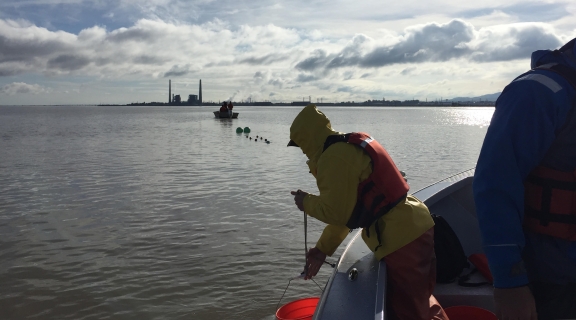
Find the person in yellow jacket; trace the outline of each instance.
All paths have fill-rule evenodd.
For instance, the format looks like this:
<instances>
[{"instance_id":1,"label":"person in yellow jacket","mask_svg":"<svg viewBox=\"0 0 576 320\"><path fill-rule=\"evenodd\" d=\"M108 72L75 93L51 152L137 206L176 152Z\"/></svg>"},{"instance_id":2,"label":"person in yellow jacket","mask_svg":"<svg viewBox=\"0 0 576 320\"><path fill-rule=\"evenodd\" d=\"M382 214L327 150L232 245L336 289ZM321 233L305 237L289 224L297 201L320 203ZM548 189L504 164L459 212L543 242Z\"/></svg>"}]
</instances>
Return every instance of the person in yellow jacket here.
<instances>
[{"instance_id":1,"label":"person in yellow jacket","mask_svg":"<svg viewBox=\"0 0 576 320\"><path fill-rule=\"evenodd\" d=\"M329 136L343 134L332 129L329 119L312 104L305 107L294 120L290 128L290 139L289 146L298 146L309 159L307 163L312 174L316 179L319 196L302 191L292 191L296 206L307 214L327 224L315 247L309 250L306 263L307 271L304 279L309 279L317 274L327 255L331 256L349 233L350 229L346 225L356 205L358 185L372 174L372 162L370 157L362 148L350 143L336 143L324 150L325 141ZM448 319L442 309L432 295L436 277L436 268L433 237L434 223L426 206L416 198L408 194L406 198L396 205L362 232L362 238L378 259L386 261L388 274L387 299L387 311L389 319ZM378 230L381 236L379 242L376 236Z\"/></svg>"}]
</instances>

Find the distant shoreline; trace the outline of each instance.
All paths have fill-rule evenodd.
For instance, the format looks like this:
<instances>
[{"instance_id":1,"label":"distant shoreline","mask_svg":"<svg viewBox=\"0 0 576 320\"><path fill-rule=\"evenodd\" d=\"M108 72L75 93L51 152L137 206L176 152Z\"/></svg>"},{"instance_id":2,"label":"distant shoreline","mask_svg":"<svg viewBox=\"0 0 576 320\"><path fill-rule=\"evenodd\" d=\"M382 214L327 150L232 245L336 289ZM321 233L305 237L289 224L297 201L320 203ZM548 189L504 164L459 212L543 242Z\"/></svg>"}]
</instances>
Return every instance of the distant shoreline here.
<instances>
[{"instance_id":1,"label":"distant shoreline","mask_svg":"<svg viewBox=\"0 0 576 320\"><path fill-rule=\"evenodd\" d=\"M495 106L495 101L469 101L447 102L421 102L403 101L391 101L387 102L374 103L368 102L356 103L352 102L332 103L319 103L303 102L281 103L261 102L245 103L241 102L237 103L232 102L234 106L267 106L269 107L278 106L282 107L287 106L305 106L309 104L314 104L319 107L449 107L453 106L478 107L491 107ZM144 103L116 104L98 104L98 106L184 106L207 107L220 107L221 103L203 103L202 105L181 103L180 104L172 103L162 103L154 102Z\"/></svg>"}]
</instances>

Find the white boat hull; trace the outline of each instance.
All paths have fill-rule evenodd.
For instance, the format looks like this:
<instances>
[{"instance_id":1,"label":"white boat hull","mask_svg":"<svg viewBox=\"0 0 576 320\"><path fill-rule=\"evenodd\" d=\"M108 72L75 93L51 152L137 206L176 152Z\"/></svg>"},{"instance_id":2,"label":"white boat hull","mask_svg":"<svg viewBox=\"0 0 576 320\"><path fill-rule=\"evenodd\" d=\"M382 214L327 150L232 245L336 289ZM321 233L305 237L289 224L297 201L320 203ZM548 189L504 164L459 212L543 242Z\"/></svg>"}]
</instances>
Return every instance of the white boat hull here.
<instances>
[{"instance_id":1,"label":"white boat hull","mask_svg":"<svg viewBox=\"0 0 576 320\"><path fill-rule=\"evenodd\" d=\"M386 267L384 262L375 260L374 255L364 243L361 237L361 231L357 231L353 239L347 246L325 288L320 300L313 318L315 320L373 319L378 320L385 319ZM452 227L462 243L466 255L483 252L472 192L473 169L433 184L414 193L415 196L426 204L432 213L443 216ZM457 305L475 306L493 311L492 286L488 285L477 287L461 287L456 282L448 284L436 284L434 295L444 308ZM354 280L349 280L349 274L352 269L357 269L358 277ZM480 274L475 274L472 281L477 282L485 281Z\"/></svg>"}]
</instances>

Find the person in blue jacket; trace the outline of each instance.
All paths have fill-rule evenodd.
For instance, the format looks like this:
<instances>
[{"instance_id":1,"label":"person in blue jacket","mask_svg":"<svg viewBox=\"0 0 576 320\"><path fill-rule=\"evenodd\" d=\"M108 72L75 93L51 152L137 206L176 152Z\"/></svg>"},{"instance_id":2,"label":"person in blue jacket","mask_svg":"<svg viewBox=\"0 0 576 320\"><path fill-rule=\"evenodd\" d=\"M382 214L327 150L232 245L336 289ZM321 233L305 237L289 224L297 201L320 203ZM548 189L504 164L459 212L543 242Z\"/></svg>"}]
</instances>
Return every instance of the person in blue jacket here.
<instances>
[{"instance_id":1,"label":"person in blue jacket","mask_svg":"<svg viewBox=\"0 0 576 320\"><path fill-rule=\"evenodd\" d=\"M498 319L576 319L576 43L574 39L558 50L539 50L532 53L531 70L512 81L503 91L499 98L478 159L473 186L475 203L485 251L494 280L494 301Z\"/></svg>"}]
</instances>

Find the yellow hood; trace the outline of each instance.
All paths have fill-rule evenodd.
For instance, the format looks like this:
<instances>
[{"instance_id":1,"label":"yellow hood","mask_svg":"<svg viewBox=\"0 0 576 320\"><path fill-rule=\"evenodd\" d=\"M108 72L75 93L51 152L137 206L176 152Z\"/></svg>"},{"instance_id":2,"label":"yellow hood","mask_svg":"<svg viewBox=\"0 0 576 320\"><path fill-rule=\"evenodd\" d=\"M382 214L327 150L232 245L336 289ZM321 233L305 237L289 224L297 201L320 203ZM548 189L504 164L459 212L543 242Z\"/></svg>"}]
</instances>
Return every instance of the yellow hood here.
<instances>
[{"instance_id":1,"label":"yellow hood","mask_svg":"<svg viewBox=\"0 0 576 320\"><path fill-rule=\"evenodd\" d=\"M305 153L309 160L308 163L311 172L316 176L316 166L318 159L322 153L325 140L329 135L340 134L340 132L334 131L329 120L322 112L318 110L314 104L309 104L300 112L294 120L290 128L290 139L294 141L301 149Z\"/></svg>"},{"instance_id":2,"label":"yellow hood","mask_svg":"<svg viewBox=\"0 0 576 320\"><path fill-rule=\"evenodd\" d=\"M349 233L346 224L352 213L357 201L357 190L359 183L367 179L372 172L371 157L359 147L346 143L336 143L323 153L324 142L328 136L341 133L333 130L327 117L312 104L302 109L293 122L290 128L290 138L299 146L309 159L308 164L310 171L316 179L319 195L309 194L303 200L304 209L307 214L327 224L315 247L328 255L332 255ZM433 221L425 205L409 195L405 202L399 204L377 221L383 241L379 244L376 237L375 224L371 225L370 237L363 233L364 240L372 251L379 245L383 245L376 251L376 257L380 259L417 238L433 226Z\"/></svg>"}]
</instances>

